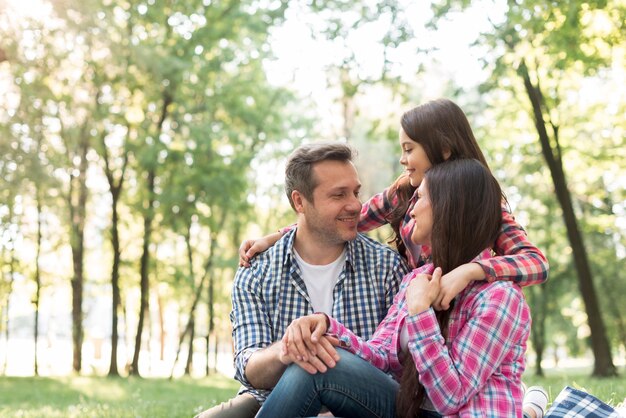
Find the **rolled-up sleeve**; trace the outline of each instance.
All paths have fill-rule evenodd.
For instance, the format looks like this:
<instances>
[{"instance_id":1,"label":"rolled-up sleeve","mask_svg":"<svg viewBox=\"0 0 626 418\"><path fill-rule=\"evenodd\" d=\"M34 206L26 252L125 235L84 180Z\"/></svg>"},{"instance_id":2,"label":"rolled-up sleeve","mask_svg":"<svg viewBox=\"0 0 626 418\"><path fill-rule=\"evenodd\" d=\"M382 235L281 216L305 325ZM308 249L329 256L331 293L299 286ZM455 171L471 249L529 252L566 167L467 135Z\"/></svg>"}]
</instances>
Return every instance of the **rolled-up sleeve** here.
<instances>
[{"instance_id":1,"label":"rolled-up sleeve","mask_svg":"<svg viewBox=\"0 0 626 418\"><path fill-rule=\"evenodd\" d=\"M246 378L245 371L249 358L254 352L271 345L272 341L271 325L263 302L260 288L257 284L257 270L253 267L248 268L239 268L234 281L232 295L232 309L230 316L233 329L232 333L235 346L235 378L247 387L252 387Z\"/></svg>"}]
</instances>

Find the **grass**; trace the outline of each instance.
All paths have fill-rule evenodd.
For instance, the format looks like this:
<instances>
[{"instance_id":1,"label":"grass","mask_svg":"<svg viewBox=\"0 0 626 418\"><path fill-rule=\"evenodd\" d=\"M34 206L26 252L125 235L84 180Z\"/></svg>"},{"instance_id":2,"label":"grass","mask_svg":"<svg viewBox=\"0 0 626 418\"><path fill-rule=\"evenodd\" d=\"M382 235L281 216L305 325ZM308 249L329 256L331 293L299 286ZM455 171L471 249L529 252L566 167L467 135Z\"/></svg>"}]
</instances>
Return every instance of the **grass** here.
<instances>
[{"instance_id":1,"label":"grass","mask_svg":"<svg viewBox=\"0 0 626 418\"><path fill-rule=\"evenodd\" d=\"M565 370L551 369L546 370L546 375L543 377L539 377L528 371L524 374L523 381L528 386L538 385L544 387L548 393L550 401L549 406L565 386L570 386L582 390L591 394L608 404L613 406L617 406L624 403L626 398L626 378L624 378L626 371L623 367L619 371L619 377L613 378L598 378L590 377L590 370L588 368L570 369Z\"/></svg>"},{"instance_id":2,"label":"grass","mask_svg":"<svg viewBox=\"0 0 626 418\"><path fill-rule=\"evenodd\" d=\"M54 417L72 418L77 417L113 417L118 418L131 417L135 418L146 417L191 417L201 411L233 396L236 392L239 385L232 379L219 375L203 379L184 378L171 381L163 379L116 378L94 377L0 377L0 417L19 417L23 418ZM566 385L580 389L584 389L611 405L615 406L623 402L626 397L626 387L625 370L620 370L620 377L610 379L590 378L588 370L569 370L563 372L548 369L546 377L536 377L529 370L524 376L524 381L528 386L540 385L547 389L551 402Z\"/></svg>"},{"instance_id":3,"label":"grass","mask_svg":"<svg viewBox=\"0 0 626 418\"><path fill-rule=\"evenodd\" d=\"M24 418L47 417L71 418L78 417L131 417L135 418L146 417L192 417L197 413L231 397L236 393L239 386L234 380L220 375L217 375L203 379L184 378L175 380L159 379L88 377L0 377L0 417L20 417Z\"/></svg>"}]
</instances>

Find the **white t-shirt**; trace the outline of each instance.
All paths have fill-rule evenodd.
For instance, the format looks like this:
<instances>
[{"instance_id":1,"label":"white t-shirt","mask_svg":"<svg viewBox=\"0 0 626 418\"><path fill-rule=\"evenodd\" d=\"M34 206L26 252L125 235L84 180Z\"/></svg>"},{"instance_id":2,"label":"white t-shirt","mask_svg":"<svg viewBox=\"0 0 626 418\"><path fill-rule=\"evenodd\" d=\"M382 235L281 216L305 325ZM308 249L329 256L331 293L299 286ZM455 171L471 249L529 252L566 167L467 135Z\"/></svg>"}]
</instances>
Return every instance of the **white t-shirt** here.
<instances>
[{"instance_id":1,"label":"white t-shirt","mask_svg":"<svg viewBox=\"0 0 626 418\"><path fill-rule=\"evenodd\" d=\"M314 312L323 312L328 315L332 315L333 299L333 291L335 286L344 267L346 259L346 253L345 249L336 260L329 264L325 265L313 265L304 261L294 248L295 257L302 272L302 278L306 286Z\"/></svg>"}]
</instances>

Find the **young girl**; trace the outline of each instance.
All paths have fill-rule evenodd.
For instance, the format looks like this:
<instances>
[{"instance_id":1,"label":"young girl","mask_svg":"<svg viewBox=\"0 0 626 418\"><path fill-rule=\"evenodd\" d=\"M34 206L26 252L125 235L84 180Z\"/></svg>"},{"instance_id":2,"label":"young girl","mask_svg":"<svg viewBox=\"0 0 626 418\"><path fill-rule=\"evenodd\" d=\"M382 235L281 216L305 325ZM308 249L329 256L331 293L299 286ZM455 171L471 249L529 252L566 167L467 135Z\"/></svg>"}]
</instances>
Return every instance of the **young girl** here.
<instances>
[{"instance_id":1,"label":"young girl","mask_svg":"<svg viewBox=\"0 0 626 418\"><path fill-rule=\"evenodd\" d=\"M405 173L398 178L395 183L363 204L359 226L359 232L366 232L389 223L396 234L393 239L399 252L405 257L412 268L422 266L431 253L428 248L412 242L410 238L415 221L409 216L418 199L416 191L428 169L445 161L466 158L476 159L488 167L464 113L455 103L446 99L438 99L418 106L408 111L402 116L399 140L402 153L399 163L405 167ZM506 280L525 286L542 283L547 279L548 263L541 251L528 241L525 232L503 205L501 228L493 247L496 257L463 264L445 274L442 281L442 291L434 306L439 309L449 307L449 302L473 280ZM249 260L257 253L265 250L280 238L284 230L259 239L244 241L240 249L240 265L249 267Z\"/></svg>"},{"instance_id":2,"label":"young girl","mask_svg":"<svg viewBox=\"0 0 626 418\"><path fill-rule=\"evenodd\" d=\"M429 246L433 259L406 276L387 315L369 341L363 340L334 319L322 314L313 314L294 321L287 330L283 339L284 351L294 358L314 355L317 343L322 335L333 335L344 350L338 350L340 360L325 373L310 374L294 364L288 368L256 417L287 417L316 415L323 404L337 417L437 417L442 416L484 417L521 417L523 393L521 379L525 366L524 357L530 326L530 313L519 285L506 281L474 281L458 294L449 310L437 311L432 307L442 291L442 275L470 262L490 262L492 244L497 237L502 220L500 187L489 171L478 160L460 159L433 166L426 174L417 191L419 197L410 214L414 222L411 235L412 243Z\"/></svg>"}]
</instances>

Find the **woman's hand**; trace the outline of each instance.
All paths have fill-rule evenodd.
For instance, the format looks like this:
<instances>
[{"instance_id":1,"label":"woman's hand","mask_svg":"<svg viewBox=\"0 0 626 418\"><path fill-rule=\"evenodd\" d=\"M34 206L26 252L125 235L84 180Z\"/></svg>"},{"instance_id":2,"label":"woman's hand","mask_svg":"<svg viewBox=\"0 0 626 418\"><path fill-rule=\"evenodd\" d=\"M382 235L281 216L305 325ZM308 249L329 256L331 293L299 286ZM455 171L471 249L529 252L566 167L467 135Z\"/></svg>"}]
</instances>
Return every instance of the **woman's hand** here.
<instances>
[{"instance_id":1,"label":"woman's hand","mask_svg":"<svg viewBox=\"0 0 626 418\"><path fill-rule=\"evenodd\" d=\"M282 345L283 355L292 359L310 373L314 373L318 371L323 373L329 368L334 367L339 358L334 346L338 345L338 341L336 338L324 335L328 327L326 314L313 314L296 319L292 322L286 330L282 340ZM303 367L300 362L308 363L310 367Z\"/></svg>"},{"instance_id":2,"label":"woman's hand","mask_svg":"<svg viewBox=\"0 0 626 418\"><path fill-rule=\"evenodd\" d=\"M257 239L244 240L239 248L239 267L250 267L250 260L257 254L266 250L281 238L282 234L280 232L276 232Z\"/></svg>"},{"instance_id":3,"label":"woman's hand","mask_svg":"<svg viewBox=\"0 0 626 418\"><path fill-rule=\"evenodd\" d=\"M463 290L467 287L470 282L474 280L485 280L485 274L482 268L478 263L470 262L459 266L451 271L444 275L441 281L441 290L437 299L433 304L434 309L439 310L445 310L449 309L451 301Z\"/></svg>"},{"instance_id":4,"label":"woman's hand","mask_svg":"<svg viewBox=\"0 0 626 418\"><path fill-rule=\"evenodd\" d=\"M421 274L417 275L410 283L407 289L405 296L409 313L413 315L426 311L438 298L441 291L441 281L442 271L439 267L434 270L433 275Z\"/></svg>"}]
</instances>

